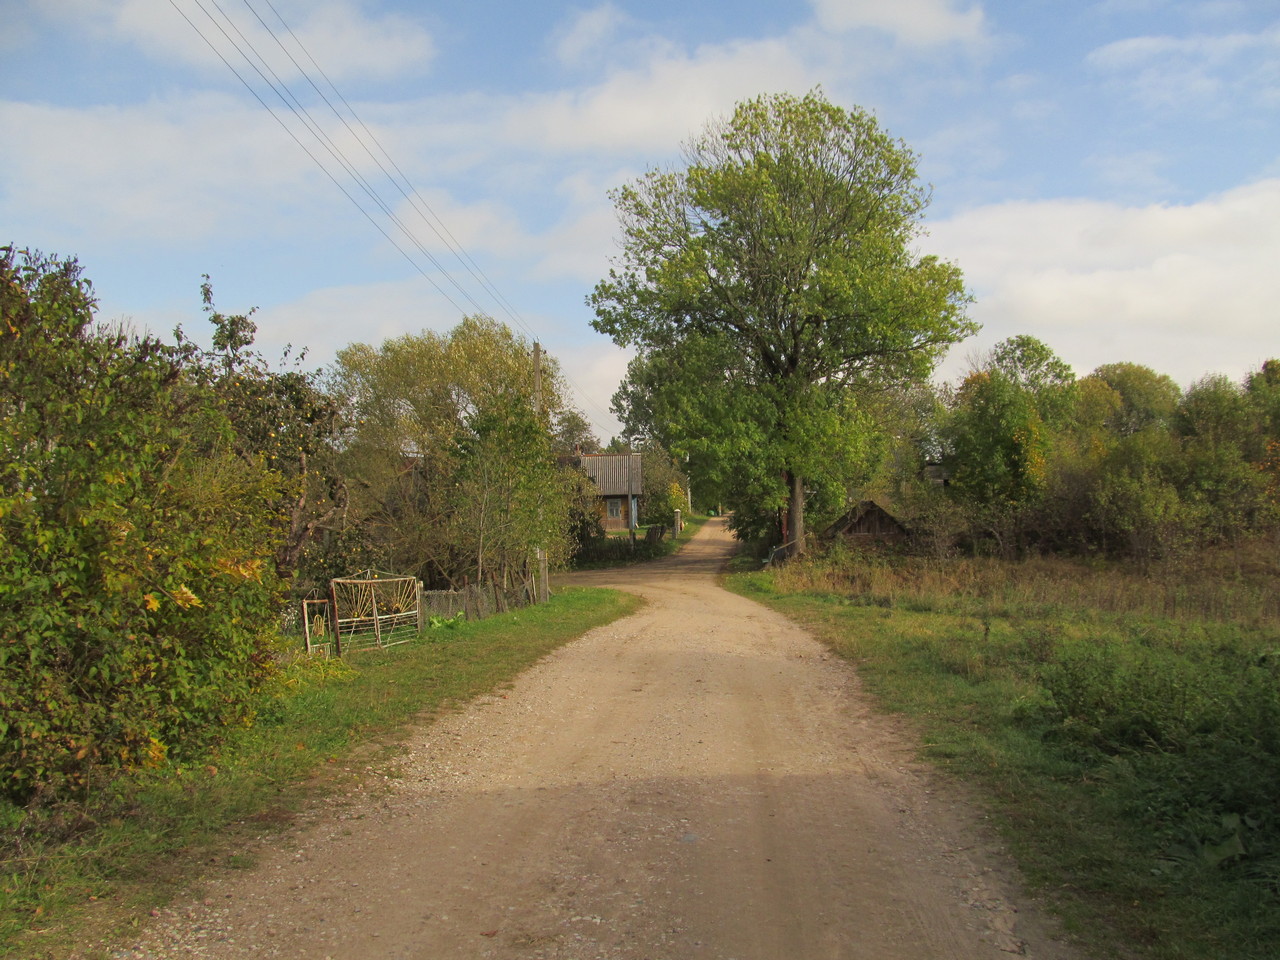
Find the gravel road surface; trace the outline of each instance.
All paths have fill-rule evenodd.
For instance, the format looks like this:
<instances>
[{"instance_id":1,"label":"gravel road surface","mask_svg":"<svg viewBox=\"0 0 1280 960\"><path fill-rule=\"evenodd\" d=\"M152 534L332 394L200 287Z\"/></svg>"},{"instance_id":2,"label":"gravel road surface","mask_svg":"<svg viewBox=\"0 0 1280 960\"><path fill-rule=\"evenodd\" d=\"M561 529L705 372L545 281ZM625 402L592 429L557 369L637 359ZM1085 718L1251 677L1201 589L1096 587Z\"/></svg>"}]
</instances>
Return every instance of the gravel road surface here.
<instances>
[{"instance_id":1,"label":"gravel road surface","mask_svg":"<svg viewBox=\"0 0 1280 960\"><path fill-rule=\"evenodd\" d=\"M168 960L178 957L441 960L472 958L568 960L989 960L1014 956L1071 960L1069 948L1053 939L973 807L955 790L913 760L912 745L895 721L874 715L863 701L853 669L784 618L716 586L715 574L734 547L721 521L713 521L676 557L639 567L566 576L558 584L618 585L649 601L638 614L594 631L541 661L506 692L483 699L414 733L403 756L367 772L350 794L316 806L292 831L246 851L257 865L211 878L191 900L161 912L137 942L115 951L120 960Z\"/></svg>"}]
</instances>

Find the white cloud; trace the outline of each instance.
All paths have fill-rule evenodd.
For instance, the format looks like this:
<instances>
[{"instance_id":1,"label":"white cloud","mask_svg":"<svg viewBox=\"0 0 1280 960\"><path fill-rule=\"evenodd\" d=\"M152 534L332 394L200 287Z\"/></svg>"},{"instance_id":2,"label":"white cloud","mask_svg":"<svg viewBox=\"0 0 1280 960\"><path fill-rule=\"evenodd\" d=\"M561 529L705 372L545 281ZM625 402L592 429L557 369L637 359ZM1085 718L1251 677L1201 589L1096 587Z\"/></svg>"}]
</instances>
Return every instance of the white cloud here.
<instances>
[{"instance_id":1,"label":"white cloud","mask_svg":"<svg viewBox=\"0 0 1280 960\"><path fill-rule=\"evenodd\" d=\"M1180 37L1161 35L1133 37L1107 44L1089 53L1085 63L1130 85L1131 93L1141 104L1154 108L1218 110L1233 101L1237 107L1260 101L1274 104L1280 96L1280 70L1276 66L1280 53L1280 25L1258 32Z\"/></svg>"},{"instance_id":2,"label":"white cloud","mask_svg":"<svg viewBox=\"0 0 1280 960\"><path fill-rule=\"evenodd\" d=\"M257 74L236 49L254 50L285 83L301 79L298 64L315 75L308 53L334 81L358 78L384 79L421 72L435 55L434 42L425 28L414 19L395 13L369 17L354 0L277 0L275 4L288 28L264 7L263 23L240 5L199 3L194 0L175 0L176 6L151 0L44 0L43 12L79 29L87 29L104 38L133 43L157 59L195 64L225 73L224 58L254 81Z\"/></svg>"},{"instance_id":3,"label":"white cloud","mask_svg":"<svg viewBox=\"0 0 1280 960\"><path fill-rule=\"evenodd\" d=\"M442 190L423 190L415 203L401 202L396 215L450 274L466 287L480 290L481 280L471 276L476 267L461 262L455 248L460 248L476 260L510 264L522 277L540 283L568 280L590 286L606 274L617 228L616 218L606 191L630 178L624 174L603 179L579 170L554 188L556 218L540 228L497 199L464 203ZM470 310L479 309L492 313L501 309L494 303L471 304L445 279L445 290ZM397 229L395 240L415 252Z\"/></svg>"},{"instance_id":4,"label":"white cloud","mask_svg":"<svg viewBox=\"0 0 1280 960\"><path fill-rule=\"evenodd\" d=\"M333 79L363 77L383 79L422 73L436 54L433 38L419 23L402 15L391 13L371 19L364 16L358 5L346 2L316 2L310 1L297 7L299 23L293 30L305 48ZM309 68L311 61L298 57L299 61Z\"/></svg>"},{"instance_id":5,"label":"white cloud","mask_svg":"<svg viewBox=\"0 0 1280 960\"><path fill-rule=\"evenodd\" d=\"M574 66L599 60L610 54L609 49L622 27L630 22L630 18L613 3L607 2L597 7L577 13L567 25L560 30L555 41L554 51L557 59L565 65Z\"/></svg>"},{"instance_id":6,"label":"white cloud","mask_svg":"<svg viewBox=\"0 0 1280 960\"><path fill-rule=\"evenodd\" d=\"M1019 332L1041 337L1083 373L1104 362L1123 360L1145 363L1186 382L1210 370L1239 375L1280 349L1275 339L1275 304L1280 301L1280 277L1273 268L1280 259L1280 178L1240 187L1194 204L1134 207L1084 200L1030 201L981 207L932 226L930 248L959 263L979 298L972 315L985 325L980 347Z\"/></svg>"},{"instance_id":7,"label":"white cloud","mask_svg":"<svg viewBox=\"0 0 1280 960\"><path fill-rule=\"evenodd\" d=\"M728 112L736 101L761 93L762 77L773 91L804 90L816 83L816 69L787 40L764 40L700 47L691 56L668 46L642 67L617 70L595 87L524 97L513 103L504 124L508 138L552 150L647 150L670 154L715 115Z\"/></svg>"},{"instance_id":8,"label":"white cloud","mask_svg":"<svg viewBox=\"0 0 1280 960\"><path fill-rule=\"evenodd\" d=\"M602 445L621 432L621 424L609 409L612 397L626 374L633 352L618 347L603 337L597 337L586 343L552 344L551 351L558 360L569 381L571 401L591 422Z\"/></svg>"},{"instance_id":9,"label":"white cloud","mask_svg":"<svg viewBox=\"0 0 1280 960\"><path fill-rule=\"evenodd\" d=\"M287 344L308 348L306 367L311 368L331 364L339 349L356 342L378 345L387 339L428 329L442 332L452 329L461 319L457 311L420 276L409 280L318 288L295 300L263 308L253 317L258 326L257 346L266 356L275 358ZM609 408L610 401L626 371L632 353L617 347L600 335L584 338L576 332L544 339L544 345L558 361L570 381L573 401L593 423L603 443L621 430ZM134 318L139 325L166 331L174 326L172 315ZM555 327L554 317L528 317L538 331L548 331Z\"/></svg>"},{"instance_id":10,"label":"white cloud","mask_svg":"<svg viewBox=\"0 0 1280 960\"><path fill-rule=\"evenodd\" d=\"M423 189L410 201L402 201L396 210L398 219L451 273L457 273L465 279L466 266L459 261L454 251L459 247L474 254L486 253L509 259L527 254L533 244L515 212L497 200L481 199L466 204L442 189ZM396 240L405 244L403 235L397 231Z\"/></svg>"},{"instance_id":11,"label":"white cloud","mask_svg":"<svg viewBox=\"0 0 1280 960\"><path fill-rule=\"evenodd\" d=\"M603 63L603 75L597 83L519 97L511 106L503 127L511 141L557 152L641 150L667 157L714 117L729 112L736 102L765 93L801 93L821 83L829 89L848 89L864 77L893 75L905 53L946 44L981 45L987 41L986 21L980 4L960 8L951 0L814 0L814 18L799 21L790 29L765 38L732 40L687 48L660 36L640 34L634 22L610 2L582 13L559 34L557 50L563 63ZM854 28L870 27L891 33L900 43L892 47Z\"/></svg>"},{"instance_id":12,"label":"white cloud","mask_svg":"<svg viewBox=\"0 0 1280 960\"><path fill-rule=\"evenodd\" d=\"M403 280L318 288L293 301L265 307L253 317L258 326L257 347L269 357L276 356L287 343L308 350L308 367L321 366L332 362L338 350L352 343L380 344L387 339L427 329L441 331L450 330L462 320L459 312L420 275Z\"/></svg>"},{"instance_id":13,"label":"white cloud","mask_svg":"<svg viewBox=\"0 0 1280 960\"><path fill-rule=\"evenodd\" d=\"M813 0L813 6L820 24L829 30L842 31L860 28L874 28L888 33L905 45L917 47L933 47L952 43L969 44L982 43L986 38L986 21L981 4L975 4L959 10L952 0Z\"/></svg>"},{"instance_id":14,"label":"white cloud","mask_svg":"<svg viewBox=\"0 0 1280 960\"><path fill-rule=\"evenodd\" d=\"M1153 150L1143 150L1125 154L1111 154L1089 158L1086 163L1098 172L1100 181L1124 193L1141 197L1168 196L1176 193L1176 184L1163 174L1162 170L1168 167L1171 159L1167 154Z\"/></svg>"},{"instance_id":15,"label":"white cloud","mask_svg":"<svg viewBox=\"0 0 1280 960\"><path fill-rule=\"evenodd\" d=\"M575 212L554 227L541 241L542 252L534 269L534 275L540 279L569 279L591 286L607 275L610 257L617 252L613 239L618 233L617 221L612 207L604 201Z\"/></svg>"},{"instance_id":16,"label":"white cloud","mask_svg":"<svg viewBox=\"0 0 1280 960\"><path fill-rule=\"evenodd\" d=\"M1157 35L1128 38L1110 43L1089 53L1087 62L1106 69L1129 69L1146 66L1154 61L1178 59L1199 61L1210 64L1230 62L1241 54L1250 50L1271 45L1274 41L1265 34L1251 35L1244 32L1219 36L1197 36L1183 38Z\"/></svg>"},{"instance_id":17,"label":"white cloud","mask_svg":"<svg viewBox=\"0 0 1280 960\"><path fill-rule=\"evenodd\" d=\"M0 138L0 163L10 183L23 185L9 194L5 205L10 217L38 217L43 223L57 223L72 234L111 237L146 237L165 242L203 237L227 228L271 230L263 204L275 210L303 203L320 175L267 114L220 95L200 95L127 107L106 106L77 109L0 101L0 129L24 132L21 137Z\"/></svg>"},{"instance_id":18,"label":"white cloud","mask_svg":"<svg viewBox=\"0 0 1280 960\"><path fill-rule=\"evenodd\" d=\"M1170 0L1100 0L1092 6L1091 11L1095 17L1106 17L1151 14L1166 11L1170 4Z\"/></svg>"},{"instance_id":19,"label":"white cloud","mask_svg":"<svg viewBox=\"0 0 1280 960\"><path fill-rule=\"evenodd\" d=\"M951 179L963 176L986 175L998 169L1006 160L999 125L993 120L972 121L967 118L964 122L941 127L919 143L919 154L929 164L933 176Z\"/></svg>"}]
</instances>

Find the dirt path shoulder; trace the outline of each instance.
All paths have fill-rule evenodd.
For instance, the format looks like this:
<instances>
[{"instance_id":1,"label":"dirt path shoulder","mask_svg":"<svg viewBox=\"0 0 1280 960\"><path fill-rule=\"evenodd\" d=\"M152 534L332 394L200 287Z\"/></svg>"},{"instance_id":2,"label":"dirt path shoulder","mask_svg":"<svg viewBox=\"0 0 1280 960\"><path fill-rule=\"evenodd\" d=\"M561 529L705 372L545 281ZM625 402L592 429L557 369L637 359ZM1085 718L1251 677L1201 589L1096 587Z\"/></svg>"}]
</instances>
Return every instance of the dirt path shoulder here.
<instances>
[{"instance_id":1,"label":"dirt path shoulder","mask_svg":"<svg viewBox=\"0 0 1280 960\"><path fill-rule=\"evenodd\" d=\"M639 614L594 631L545 659L506 691L419 731L392 769L372 771L350 803L317 810L308 826L262 850L256 868L216 877L195 899L168 912L119 958L431 958L544 958L548 960L818 960L983 960L1014 955L1067 960L1070 952L1047 936L1033 906L1018 900L1007 867L973 811L916 764L892 722L871 714L860 698L853 670L784 618L716 586L715 574L733 546L722 523L712 522L678 556L643 567L576 575L565 582L623 586L650 601Z\"/></svg>"}]
</instances>

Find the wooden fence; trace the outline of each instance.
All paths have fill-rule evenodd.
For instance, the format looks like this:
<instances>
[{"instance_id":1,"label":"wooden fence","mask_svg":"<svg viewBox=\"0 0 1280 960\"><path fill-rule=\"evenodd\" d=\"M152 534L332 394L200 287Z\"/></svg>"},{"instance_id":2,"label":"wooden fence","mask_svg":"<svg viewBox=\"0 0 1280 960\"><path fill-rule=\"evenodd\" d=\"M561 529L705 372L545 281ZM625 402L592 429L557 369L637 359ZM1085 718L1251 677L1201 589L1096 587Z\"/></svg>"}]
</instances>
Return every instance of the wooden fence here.
<instances>
[{"instance_id":1,"label":"wooden fence","mask_svg":"<svg viewBox=\"0 0 1280 960\"><path fill-rule=\"evenodd\" d=\"M409 593L402 587L391 587L408 579L385 576L378 577L354 577L331 581L329 597L305 599L301 603L304 642L308 653L339 656L359 650L383 648L414 639L433 626L433 619L452 619L460 615L469 620L479 620L538 602L536 587L533 580L504 589L496 583L468 584L458 590L424 590L419 581L412 581L412 602L408 602ZM379 595L391 600L379 607Z\"/></svg>"}]
</instances>

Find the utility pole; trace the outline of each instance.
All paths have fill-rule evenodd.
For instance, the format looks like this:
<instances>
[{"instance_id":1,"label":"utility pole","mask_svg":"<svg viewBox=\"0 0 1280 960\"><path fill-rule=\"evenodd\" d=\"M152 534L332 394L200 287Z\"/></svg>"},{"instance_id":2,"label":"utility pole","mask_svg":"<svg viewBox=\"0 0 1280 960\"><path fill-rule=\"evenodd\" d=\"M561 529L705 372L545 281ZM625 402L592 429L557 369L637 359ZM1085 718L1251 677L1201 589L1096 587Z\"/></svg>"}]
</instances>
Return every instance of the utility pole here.
<instances>
[{"instance_id":1,"label":"utility pole","mask_svg":"<svg viewBox=\"0 0 1280 960\"><path fill-rule=\"evenodd\" d=\"M533 348L534 382L534 397L535 413L542 414L542 389L541 366L541 350L540 343L535 341Z\"/></svg>"},{"instance_id":2,"label":"utility pole","mask_svg":"<svg viewBox=\"0 0 1280 960\"><path fill-rule=\"evenodd\" d=\"M536 556L538 564L538 594L540 603L545 603L549 601L549 577L547 553L545 547L539 546L536 551ZM541 351L540 343L535 341L533 351L534 373L534 399L535 411L540 420L543 411L542 388Z\"/></svg>"}]
</instances>

